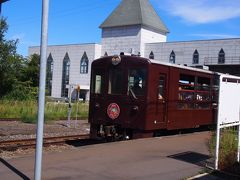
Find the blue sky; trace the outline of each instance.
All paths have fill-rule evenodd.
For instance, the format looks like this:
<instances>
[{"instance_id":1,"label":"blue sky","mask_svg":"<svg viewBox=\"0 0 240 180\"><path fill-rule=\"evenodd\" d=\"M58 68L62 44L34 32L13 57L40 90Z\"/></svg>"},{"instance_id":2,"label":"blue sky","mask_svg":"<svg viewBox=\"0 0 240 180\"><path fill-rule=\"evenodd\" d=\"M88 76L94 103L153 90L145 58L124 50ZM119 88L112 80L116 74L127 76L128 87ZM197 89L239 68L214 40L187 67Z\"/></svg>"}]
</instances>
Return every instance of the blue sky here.
<instances>
[{"instance_id":1,"label":"blue sky","mask_svg":"<svg viewBox=\"0 0 240 180\"><path fill-rule=\"evenodd\" d=\"M203 0L199 1L195 0L150 0L155 9L170 31L167 40L170 41L182 41L206 39L240 38L240 0ZM101 43L101 31L98 27L120 2L122 0L70 0L66 1L62 0L50 0L48 45L65 44L88 43ZM9 30L7 36L8 39L19 39L18 52L24 56L28 56L28 46L40 45L41 14L41 0L10 0L3 5L2 10L2 16L6 17L9 25Z\"/></svg>"}]
</instances>

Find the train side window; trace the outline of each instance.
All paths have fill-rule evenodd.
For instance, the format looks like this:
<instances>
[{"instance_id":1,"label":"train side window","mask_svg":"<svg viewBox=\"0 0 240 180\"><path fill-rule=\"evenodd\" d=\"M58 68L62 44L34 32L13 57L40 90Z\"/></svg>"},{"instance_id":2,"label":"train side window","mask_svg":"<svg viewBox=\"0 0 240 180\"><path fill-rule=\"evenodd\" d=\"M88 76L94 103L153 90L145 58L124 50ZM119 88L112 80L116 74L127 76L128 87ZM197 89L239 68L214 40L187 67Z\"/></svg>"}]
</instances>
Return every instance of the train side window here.
<instances>
[{"instance_id":1,"label":"train side window","mask_svg":"<svg viewBox=\"0 0 240 180\"><path fill-rule=\"evenodd\" d=\"M179 93L178 98L179 100L190 101L194 100L194 91L195 81L195 77L191 75L181 74L180 73L179 86Z\"/></svg>"},{"instance_id":2,"label":"train side window","mask_svg":"<svg viewBox=\"0 0 240 180\"><path fill-rule=\"evenodd\" d=\"M183 74L180 74L179 84L179 88L182 90L194 90L195 78L195 76Z\"/></svg>"},{"instance_id":3,"label":"train side window","mask_svg":"<svg viewBox=\"0 0 240 180\"><path fill-rule=\"evenodd\" d=\"M196 100L199 101L209 101L210 99L210 79L208 78L203 77L199 77L197 78L196 93Z\"/></svg>"},{"instance_id":4,"label":"train side window","mask_svg":"<svg viewBox=\"0 0 240 180\"><path fill-rule=\"evenodd\" d=\"M177 104L177 108L180 109L188 110L189 109L193 109L194 107L194 98L195 80L195 76L191 75L184 74L180 74L178 92L178 98L179 102Z\"/></svg>"},{"instance_id":5,"label":"train side window","mask_svg":"<svg viewBox=\"0 0 240 180\"><path fill-rule=\"evenodd\" d=\"M196 85L195 90L195 98L196 102L195 105L195 109L209 109L210 107L211 102L210 89L211 84L209 83L211 82L210 78L202 77L197 77Z\"/></svg>"},{"instance_id":6,"label":"train side window","mask_svg":"<svg viewBox=\"0 0 240 180\"><path fill-rule=\"evenodd\" d=\"M101 94L102 92L102 76L100 75L96 75L95 77L95 81L94 86L95 84L94 93L97 94Z\"/></svg>"},{"instance_id":7,"label":"train side window","mask_svg":"<svg viewBox=\"0 0 240 180\"><path fill-rule=\"evenodd\" d=\"M158 95L158 99L164 99L165 95L164 96L165 91L164 86L165 88L165 76L161 75L159 79Z\"/></svg>"},{"instance_id":8,"label":"train side window","mask_svg":"<svg viewBox=\"0 0 240 180\"><path fill-rule=\"evenodd\" d=\"M211 82L210 78L204 77L196 77L191 75L181 74L180 73L179 86L178 99L179 101L177 105L178 109L209 109L210 107L211 99L210 92Z\"/></svg>"},{"instance_id":9,"label":"train side window","mask_svg":"<svg viewBox=\"0 0 240 180\"><path fill-rule=\"evenodd\" d=\"M137 95L144 95L144 93L146 90L146 70L144 69L131 69L129 70L128 83L128 92L131 91L135 95L139 96Z\"/></svg>"},{"instance_id":10,"label":"train side window","mask_svg":"<svg viewBox=\"0 0 240 180\"><path fill-rule=\"evenodd\" d=\"M108 94L123 94L123 71L122 69L118 69L112 68L111 70L110 68L109 75L109 79Z\"/></svg>"}]
</instances>

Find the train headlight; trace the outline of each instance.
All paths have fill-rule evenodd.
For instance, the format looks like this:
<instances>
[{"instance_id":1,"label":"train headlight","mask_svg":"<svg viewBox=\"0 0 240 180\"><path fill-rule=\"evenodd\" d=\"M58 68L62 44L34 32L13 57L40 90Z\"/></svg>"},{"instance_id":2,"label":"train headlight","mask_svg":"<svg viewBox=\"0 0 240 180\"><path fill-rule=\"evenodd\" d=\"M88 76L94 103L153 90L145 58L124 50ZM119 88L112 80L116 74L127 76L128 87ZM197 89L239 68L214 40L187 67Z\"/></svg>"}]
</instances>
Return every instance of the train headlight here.
<instances>
[{"instance_id":1,"label":"train headlight","mask_svg":"<svg viewBox=\"0 0 240 180\"><path fill-rule=\"evenodd\" d=\"M117 55L114 55L112 58L112 64L114 65L118 65L121 61L121 57Z\"/></svg>"}]
</instances>

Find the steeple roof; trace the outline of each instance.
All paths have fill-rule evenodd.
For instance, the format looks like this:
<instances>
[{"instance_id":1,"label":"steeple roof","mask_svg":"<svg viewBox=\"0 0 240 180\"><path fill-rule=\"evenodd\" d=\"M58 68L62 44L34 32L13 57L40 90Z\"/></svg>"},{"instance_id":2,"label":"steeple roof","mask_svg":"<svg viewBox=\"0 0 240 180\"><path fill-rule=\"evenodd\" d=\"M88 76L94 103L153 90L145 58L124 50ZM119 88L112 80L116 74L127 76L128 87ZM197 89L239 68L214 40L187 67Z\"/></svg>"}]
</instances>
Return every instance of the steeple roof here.
<instances>
[{"instance_id":1,"label":"steeple roof","mask_svg":"<svg viewBox=\"0 0 240 180\"><path fill-rule=\"evenodd\" d=\"M164 24L148 0L123 0L120 4L110 15L100 26L100 28L117 27L122 26L137 25L141 25L152 28L158 31L160 31L164 33L169 33L168 29Z\"/></svg>"}]
</instances>

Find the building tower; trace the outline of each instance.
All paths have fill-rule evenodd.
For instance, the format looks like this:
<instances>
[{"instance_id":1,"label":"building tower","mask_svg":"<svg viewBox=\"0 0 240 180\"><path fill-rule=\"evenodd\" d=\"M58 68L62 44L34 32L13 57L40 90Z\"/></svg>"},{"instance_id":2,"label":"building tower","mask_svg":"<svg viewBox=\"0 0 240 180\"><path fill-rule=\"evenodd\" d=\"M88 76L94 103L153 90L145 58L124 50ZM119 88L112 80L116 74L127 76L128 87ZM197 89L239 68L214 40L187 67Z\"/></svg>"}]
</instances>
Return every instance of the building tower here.
<instances>
[{"instance_id":1,"label":"building tower","mask_svg":"<svg viewBox=\"0 0 240 180\"><path fill-rule=\"evenodd\" d=\"M110 15L100 26L102 30L102 55L106 54L111 55L118 54L121 52L138 55L139 54L144 58L144 49L145 43L166 42L167 37L168 29L164 24L148 0L123 0L120 4Z\"/></svg>"}]
</instances>

